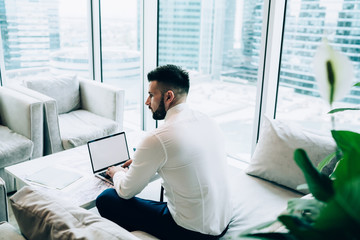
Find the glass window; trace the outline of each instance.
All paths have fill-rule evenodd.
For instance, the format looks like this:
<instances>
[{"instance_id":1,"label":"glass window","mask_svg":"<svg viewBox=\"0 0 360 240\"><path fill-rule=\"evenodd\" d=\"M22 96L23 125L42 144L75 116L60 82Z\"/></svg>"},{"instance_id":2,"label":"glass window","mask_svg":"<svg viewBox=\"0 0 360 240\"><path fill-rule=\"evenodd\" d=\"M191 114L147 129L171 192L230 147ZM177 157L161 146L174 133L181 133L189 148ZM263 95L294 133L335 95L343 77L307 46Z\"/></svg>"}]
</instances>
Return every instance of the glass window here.
<instances>
[{"instance_id":1,"label":"glass window","mask_svg":"<svg viewBox=\"0 0 360 240\"><path fill-rule=\"evenodd\" d=\"M142 93L141 90L141 67L140 38L140 1L100 0L101 18L102 72L103 82L109 84L120 87L125 90L125 102L124 127L131 128L140 128L140 109L144 103L140 101Z\"/></svg>"},{"instance_id":2,"label":"glass window","mask_svg":"<svg viewBox=\"0 0 360 240\"><path fill-rule=\"evenodd\" d=\"M88 79L89 75L88 47L89 47L87 25L87 0L81 0L73 1L69 0L0 0L0 20L1 34L6 80L7 82L12 83L20 81L40 75L42 76L50 74L56 75L66 73L66 74L73 73Z\"/></svg>"},{"instance_id":3,"label":"glass window","mask_svg":"<svg viewBox=\"0 0 360 240\"><path fill-rule=\"evenodd\" d=\"M281 65L280 80L276 117L278 118L296 122L307 128L328 132L331 127L330 121L330 117L327 113L330 109L328 105L320 98L319 92L314 78L313 69L313 58L317 48L325 36L328 40L330 45L346 54L353 63L355 71L356 78L359 82L360 76L360 1L338 1L334 0L320 1L312 1L288 0L287 7ZM352 130L353 131L360 130L360 115L358 111L349 111L335 114L336 129ZM341 101L334 104L333 108L340 107L351 107L360 104L360 87L354 87L350 93Z\"/></svg>"},{"instance_id":4,"label":"glass window","mask_svg":"<svg viewBox=\"0 0 360 240\"><path fill-rule=\"evenodd\" d=\"M263 1L246 0L242 1L230 0L211 1L193 0L159 0L159 28L158 59L159 65L172 64L178 65L190 71L191 84L188 102L192 107L206 113L215 119L223 130L227 139L227 148L228 154L239 159L247 161L250 157L255 109L256 90L262 27Z\"/></svg>"}]
</instances>

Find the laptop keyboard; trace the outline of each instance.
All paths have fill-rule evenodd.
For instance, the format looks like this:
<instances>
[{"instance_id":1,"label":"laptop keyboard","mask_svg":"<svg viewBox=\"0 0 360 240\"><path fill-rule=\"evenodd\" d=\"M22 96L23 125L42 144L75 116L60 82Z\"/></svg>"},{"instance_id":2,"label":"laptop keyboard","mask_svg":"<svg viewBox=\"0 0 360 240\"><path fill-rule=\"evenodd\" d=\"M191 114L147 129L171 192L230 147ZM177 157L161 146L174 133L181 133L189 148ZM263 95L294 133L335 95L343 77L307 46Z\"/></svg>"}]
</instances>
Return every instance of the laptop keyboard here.
<instances>
[{"instance_id":1,"label":"laptop keyboard","mask_svg":"<svg viewBox=\"0 0 360 240\"><path fill-rule=\"evenodd\" d=\"M105 173L107 172L102 172L98 174L107 179L111 179L111 177L107 174Z\"/></svg>"}]
</instances>

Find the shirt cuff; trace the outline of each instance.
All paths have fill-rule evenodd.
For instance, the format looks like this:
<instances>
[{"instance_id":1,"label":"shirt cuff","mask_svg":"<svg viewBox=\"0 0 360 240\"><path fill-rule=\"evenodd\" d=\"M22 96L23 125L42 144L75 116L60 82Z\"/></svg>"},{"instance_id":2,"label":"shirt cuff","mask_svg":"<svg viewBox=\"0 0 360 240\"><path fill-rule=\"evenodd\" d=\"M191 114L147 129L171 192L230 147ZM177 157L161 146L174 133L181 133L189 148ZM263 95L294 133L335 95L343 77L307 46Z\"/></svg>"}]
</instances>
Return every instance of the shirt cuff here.
<instances>
[{"instance_id":1,"label":"shirt cuff","mask_svg":"<svg viewBox=\"0 0 360 240\"><path fill-rule=\"evenodd\" d=\"M122 179L126 174L126 172L121 170L117 172L116 172L113 177L113 179L114 185L118 185L119 184L115 184Z\"/></svg>"}]
</instances>

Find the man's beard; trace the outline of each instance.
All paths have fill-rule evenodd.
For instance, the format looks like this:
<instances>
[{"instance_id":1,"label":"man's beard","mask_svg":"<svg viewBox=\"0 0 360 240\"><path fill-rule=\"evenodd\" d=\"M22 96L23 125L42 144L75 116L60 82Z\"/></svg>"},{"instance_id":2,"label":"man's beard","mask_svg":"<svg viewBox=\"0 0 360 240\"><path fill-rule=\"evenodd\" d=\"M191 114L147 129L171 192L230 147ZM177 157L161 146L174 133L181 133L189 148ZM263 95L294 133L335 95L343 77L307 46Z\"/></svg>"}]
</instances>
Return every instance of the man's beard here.
<instances>
[{"instance_id":1,"label":"man's beard","mask_svg":"<svg viewBox=\"0 0 360 240\"><path fill-rule=\"evenodd\" d=\"M164 97L163 95L160 101L160 103L156 111L153 112L153 119L156 120L163 120L165 118L166 114L164 101Z\"/></svg>"}]
</instances>

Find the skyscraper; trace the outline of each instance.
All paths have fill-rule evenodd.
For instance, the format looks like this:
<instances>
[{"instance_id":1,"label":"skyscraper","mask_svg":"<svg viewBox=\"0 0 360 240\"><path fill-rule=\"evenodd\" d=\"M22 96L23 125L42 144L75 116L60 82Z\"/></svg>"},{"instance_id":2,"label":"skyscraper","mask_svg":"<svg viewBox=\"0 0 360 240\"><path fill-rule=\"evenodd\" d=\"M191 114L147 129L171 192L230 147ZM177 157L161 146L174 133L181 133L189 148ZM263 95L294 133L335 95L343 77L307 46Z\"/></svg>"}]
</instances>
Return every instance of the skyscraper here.
<instances>
[{"instance_id":1,"label":"skyscraper","mask_svg":"<svg viewBox=\"0 0 360 240\"><path fill-rule=\"evenodd\" d=\"M60 43L58 15L58 0L44 0L40 1L22 0L0 0L0 23L3 48L5 65L6 70L23 68L42 67L48 65L50 52L60 48ZM36 11L29 11L29 9L36 9Z\"/></svg>"},{"instance_id":2,"label":"skyscraper","mask_svg":"<svg viewBox=\"0 0 360 240\"><path fill-rule=\"evenodd\" d=\"M221 61L222 38L225 10L225 5L223 0L213 0L209 1L193 0L173 0L169 1L160 1L159 8L159 51L158 53L159 65L171 63L179 65L187 69L199 71L204 74L219 75L221 70L214 61Z\"/></svg>"},{"instance_id":3,"label":"skyscraper","mask_svg":"<svg viewBox=\"0 0 360 240\"><path fill-rule=\"evenodd\" d=\"M280 78L281 86L287 86L293 88L295 92L302 94L313 96L319 96L319 94L313 72L313 60L317 47L321 42L323 37L327 37L331 45L345 53L352 61L359 78L360 60L359 54L360 50L359 40L360 36L360 12L354 9L359 9L360 1L350 1L344 0L340 3L328 2L317 0L298 0L291 3L298 2L300 7L296 9L291 9L288 3L282 54ZM359 89L354 89L344 100L352 103L360 103L359 93Z\"/></svg>"},{"instance_id":4,"label":"skyscraper","mask_svg":"<svg viewBox=\"0 0 360 240\"><path fill-rule=\"evenodd\" d=\"M360 1L356 1L344 0L343 2L342 9L339 13L339 17L337 22L336 33L334 40L334 44L341 46L340 49L341 51L346 53L354 65L355 73L355 79L360 82ZM360 103L360 88L358 87L352 89L348 97L345 98L345 101L358 104Z\"/></svg>"},{"instance_id":5,"label":"skyscraper","mask_svg":"<svg viewBox=\"0 0 360 240\"><path fill-rule=\"evenodd\" d=\"M159 1L159 48L158 57L159 65L162 65L170 63L179 65L190 70L198 70L199 66L200 37L201 29L201 0L173 0L169 1Z\"/></svg>"},{"instance_id":6,"label":"skyscraper","mask_svg":"<svg viewBox=\"0 0 360 240\"><path fill-rule=\"evenodd\" d=\"M241 18L242 24L242 29L236 29L233 31L241 31L241 45L239 49L233 49L232 66L233 70L224 75L237 78L243 80L247 80L251 82L256 82L257 80L258 67L259 63L260 50L261 46L262 20L263 15L262 11L263 7L263 0L245 0L237 4L242 4L242 9L243 9Z\"/></svg>"}]
</instances>

